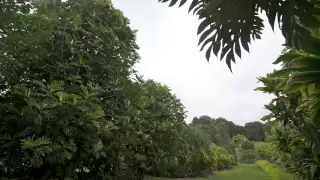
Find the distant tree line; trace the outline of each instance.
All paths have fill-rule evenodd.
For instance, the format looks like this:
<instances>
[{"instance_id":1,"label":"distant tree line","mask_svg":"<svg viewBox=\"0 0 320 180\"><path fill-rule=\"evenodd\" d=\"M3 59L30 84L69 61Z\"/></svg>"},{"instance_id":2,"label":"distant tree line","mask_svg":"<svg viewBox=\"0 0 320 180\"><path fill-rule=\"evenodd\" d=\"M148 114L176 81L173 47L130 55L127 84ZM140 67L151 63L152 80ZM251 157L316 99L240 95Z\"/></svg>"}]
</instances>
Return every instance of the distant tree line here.
<instances>
[{"instance_id":1,"label":"distant tree line","mask_svg":"<svg viewBox=\"0 0 320 180\"><path fill-rule=\"evenodd\" d=\"M237 125L232 122L225 119L221 117L215 119L206 115L205 115L198 117L194 117L191 123L193 125L197 125L202 127L204 131L210 134L212 139L213 139L214 143L220 145L224 144L230 140L233 136L238 135L243 135L247 137L249 141L264 141L267 134L269 134L271 128L270 123L261 123L260 121L250 122L246 123L245 126Z\"/></svg>"}]
</instances>

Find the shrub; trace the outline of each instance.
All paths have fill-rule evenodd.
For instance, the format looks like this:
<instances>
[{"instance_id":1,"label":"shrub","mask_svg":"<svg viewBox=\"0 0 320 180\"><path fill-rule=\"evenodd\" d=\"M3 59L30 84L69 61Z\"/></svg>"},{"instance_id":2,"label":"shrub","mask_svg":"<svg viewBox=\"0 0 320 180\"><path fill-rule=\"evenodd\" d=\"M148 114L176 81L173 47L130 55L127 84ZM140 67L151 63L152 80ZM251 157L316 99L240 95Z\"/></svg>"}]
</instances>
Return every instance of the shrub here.
<instances>
[{"instance_id":1,"label":"shrub","mask_svg":"<svg viewBox=\"0 0 320 180\"><path fill-rule=\"evenodd\" d=\"M279 153L275 151L275 148L272 143L260 142L256 143L255 144L255 151L257 159L262 160L275 160Z\"/></svg>"},{"instance_id":2,"label":"shrub","mask_svg":"<svg viewBox=\"0 0 320 180\"><path fill-rule=\"evenodd\" d=\"M273 164L265 160L260 160L255 163L264 171L264 172L268 174L271 180L297 180L297 178L295 176L284 171L282 168L275 164Z\"/></svg>"},{"instance_id":3,"label":"shrub","mask_svg":"<svg viewBox=\"0 0 320 180\"><path fill-rule=\"evenodd\" d=\"M230 168L237 163L233 155L229 154L227 150L225 148L217 146L218 145L212 144L211 146L211 150L210 155L213 159L213 162L215 162L216 166L217 169L221 169Z\"/></svg>"}]
</instances>

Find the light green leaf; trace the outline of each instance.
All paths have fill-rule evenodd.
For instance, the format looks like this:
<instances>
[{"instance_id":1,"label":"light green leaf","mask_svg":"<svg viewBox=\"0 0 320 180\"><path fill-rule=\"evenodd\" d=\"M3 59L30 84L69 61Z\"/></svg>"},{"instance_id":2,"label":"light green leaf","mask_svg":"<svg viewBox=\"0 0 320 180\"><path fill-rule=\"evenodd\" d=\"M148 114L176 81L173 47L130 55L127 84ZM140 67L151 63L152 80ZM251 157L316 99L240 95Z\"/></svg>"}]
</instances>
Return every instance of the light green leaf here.
<instances>
[{"instance_id":1,"label":"light green leaf","mask_svg":"<svg viewBox=\"0 0 320 180\"><path fill-rule=\"evenodd\" d=\"M101 139L100 139L94 144L93 148L94 152L98 152L101 151L104 147L103 143Z\"/></svg>"}]
</instances>

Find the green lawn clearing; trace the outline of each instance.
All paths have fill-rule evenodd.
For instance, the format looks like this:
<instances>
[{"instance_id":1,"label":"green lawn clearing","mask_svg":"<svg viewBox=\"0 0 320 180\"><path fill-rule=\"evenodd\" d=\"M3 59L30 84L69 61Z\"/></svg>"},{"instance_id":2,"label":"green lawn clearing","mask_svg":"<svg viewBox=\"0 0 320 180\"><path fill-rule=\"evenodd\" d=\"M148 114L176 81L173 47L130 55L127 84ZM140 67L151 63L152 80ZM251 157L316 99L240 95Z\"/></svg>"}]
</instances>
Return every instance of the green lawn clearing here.
<instances>
[{"instance_id":1,"label":"green lawn clearing","mask_svg":"<svg viewBox=\"0 0 320 180\"><path fill-rule=\"evenodd\" d=\"M227 170L218 172L215 178L205 178L187 179L180 179L160 178L154 178L149 180L268 180L268 176L258 167L254 164L240 164L239 166L231 170Z\"/></svg>"}]
</instances>

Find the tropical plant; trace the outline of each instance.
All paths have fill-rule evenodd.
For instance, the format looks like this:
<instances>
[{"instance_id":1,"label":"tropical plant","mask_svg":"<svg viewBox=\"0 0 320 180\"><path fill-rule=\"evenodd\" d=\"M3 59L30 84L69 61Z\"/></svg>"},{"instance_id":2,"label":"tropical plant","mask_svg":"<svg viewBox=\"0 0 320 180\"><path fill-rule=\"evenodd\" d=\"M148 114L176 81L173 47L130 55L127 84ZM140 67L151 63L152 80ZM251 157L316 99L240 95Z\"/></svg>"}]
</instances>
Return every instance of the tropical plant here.
<instances>
[{"instance_id":1,"label":"tropical plant","mask_svg":"<svg viewBox=\"0 0 320 180\"><path fill-rule=\"evenodd\" d=\"M189 0L189 11L198 16L201 21L198 28L198 34L202 34L199 38L199 44L202 50L207 46L206 57L208 61L212 53L219 55L221 60L226 56L226 62L231 71L231 62L236 62L235 58L235 54L239 57L241 57L242 48L249 52L249 45L253 39L260 39L264 27L263 20L261 16L261 12L265 13L272 28L274 28L275 24L279 24L280 28L288 46L304 50L309 49L315 52L319 44L319 40L311 36L310 28L320 27L320 22L316 16L319 15L319 10L318 1L314 0L262 0L258 1L250 0ZM157 0L160 2L169 2L169 6L173 6L179 3L179 7L183 6L188 0ZM309 44L313 42L316 44Z\"/></svg>"},{"instance_id":2,"label":"tropical plant","mask_svg":"<svg viewBox=\"0 0 320 180\"><path fill-rule=\"evenodd\" d=\"M312 49L305 49L311 51L303 51L295 49L286 49L283 54L277 59L275 63L282 63L282 69L269 74L265 77L259 79L265 86L256 89L268 93L272 93L275 97L269 104L265 106L271 113L263 117L262 120L275 121L271 135L272 141L276 143L278 149L282 154L282 160L286 165L287 169L292 172L298 173L302 178L311 179L317 179L320 174L318 161L320 145L319 141L320 137L319 133L320 125L319 119L320 115L319 96L320 91L319 86L320 80L319 71L320 73L319 64L320 60L319 53L312 51ZM313 28L313 37L318 38L320 34Z\"/></svg>"}]
</instances>

